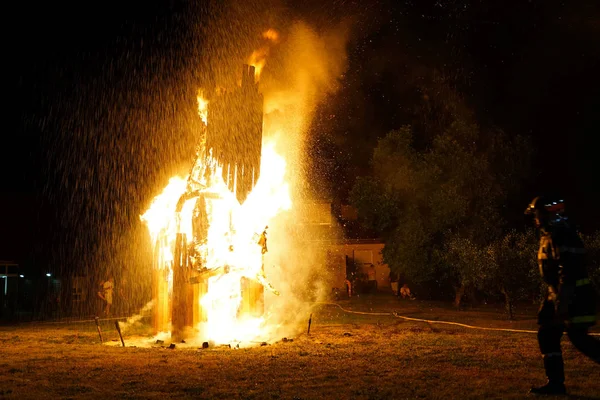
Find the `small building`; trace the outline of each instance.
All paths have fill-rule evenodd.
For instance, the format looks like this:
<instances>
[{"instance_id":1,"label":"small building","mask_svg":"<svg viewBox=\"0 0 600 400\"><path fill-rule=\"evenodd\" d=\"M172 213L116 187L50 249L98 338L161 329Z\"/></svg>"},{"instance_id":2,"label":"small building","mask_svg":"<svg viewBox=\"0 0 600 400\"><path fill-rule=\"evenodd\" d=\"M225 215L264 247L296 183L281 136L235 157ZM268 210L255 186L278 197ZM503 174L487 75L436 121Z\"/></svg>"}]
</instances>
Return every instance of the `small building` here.
<instances>
[{"instance_id":1,"label":"small building","mask_svg":"<svg viewBox=\"0 0 600 400\"><path fill-rule=\"evenodd\" d=\"M298 226L308 226L313 236L312 242L326 253L326 267L328 271L327 275L331 289L345 292L347 278L360 280L369 285L371 290L382 291L391 291L390 268L383 260L382 251L385 245L382 239L374 238L367 238L371 235L355 227L358 225L356 209L350 206L344 205L337 207L328 200L318 201L295 204L301 218Z\"/></svg>"},{"instance_id":2,"label":"small building","mask_svg":"<svg viewBox=\"0 0 600 400\"><path fill-rule=\"evenodd\" d=\"M379 239L344 239L338 243L334 243L330 244L328 252L329 265L332 270L332 287L337 288L345 288L345 284L346 276L351 274L362 275L367 280L374 280L376 283L376 290L381 291L386 291L391 290L390 273L390 269L388 265L384 263L382 252L385 243Z\"/></svg>"}]
</instances>

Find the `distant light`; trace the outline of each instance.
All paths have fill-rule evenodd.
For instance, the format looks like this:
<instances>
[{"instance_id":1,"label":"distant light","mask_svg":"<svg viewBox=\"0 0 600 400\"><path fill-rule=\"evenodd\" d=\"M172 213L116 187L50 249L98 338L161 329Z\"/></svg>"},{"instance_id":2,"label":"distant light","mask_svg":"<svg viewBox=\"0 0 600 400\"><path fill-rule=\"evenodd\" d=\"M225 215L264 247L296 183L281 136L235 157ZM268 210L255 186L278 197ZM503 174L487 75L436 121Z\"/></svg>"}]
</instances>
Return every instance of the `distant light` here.
<instances>
[{"instance_id":1,"label":"distant light","mask_svg":"<svg viewBox=\"0 0 600 400\"><path fill-rule=\"evenodd\" d=\"M19 275L19 277L24 278L24 275Z\"/></svg>"},{"instance_id":2,"label":"distant light","mask_svg":"<svg viewBox=\"0 0 600 400\"><path fill-rule=\"evenodd\" d=\"M51 276L51 273L46 273L46 276L49 277Z\"/></svg>"}]
</instances>

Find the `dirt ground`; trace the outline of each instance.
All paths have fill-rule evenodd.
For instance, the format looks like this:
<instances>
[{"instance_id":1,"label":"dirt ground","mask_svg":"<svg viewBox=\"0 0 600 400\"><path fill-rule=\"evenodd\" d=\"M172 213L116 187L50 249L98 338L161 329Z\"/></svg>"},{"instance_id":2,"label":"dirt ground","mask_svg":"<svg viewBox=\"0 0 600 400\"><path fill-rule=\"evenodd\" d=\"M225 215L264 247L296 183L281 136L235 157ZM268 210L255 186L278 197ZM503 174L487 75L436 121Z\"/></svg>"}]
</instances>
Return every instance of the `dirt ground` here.
<instances>
[{"instance_id":1,"label":"dirt ground","mask_svg":"<svg viewBox=\"0 0 600 400\"><path fill-rule=\"evenodd\" d=\"M104 340L109 343L101 346L94 322L29 324L0 327L0 398L29 399L59 398L72 399L96 399L119 398L129 399L176 398L225 399L391 399L528 398L527 392L531 384L543 384L545 380L535 334L478 330L453 325L408 321L389 315L376 315L394 311L407 317L460 322L484 327L535 330L535 306L521 311L514 322L506 321L498 308L486 307L458 312L441 304L416 301L401 301L394 298L364 298L338 302L347 312L334 305L319 305L314 308L310 336L304 329L292 338L280 339L266 345L239 349L222 346L202 349L197 346L176 344L175 349L169 349L169 340L147 347L135 346L134 334L152 342L147 325L125 333L126 348L121 346L113 321L102 321ZM563 343L568 391L572 398L600 399L600 367L577 352L565 337Z\"/></svg>"}]
</instances>

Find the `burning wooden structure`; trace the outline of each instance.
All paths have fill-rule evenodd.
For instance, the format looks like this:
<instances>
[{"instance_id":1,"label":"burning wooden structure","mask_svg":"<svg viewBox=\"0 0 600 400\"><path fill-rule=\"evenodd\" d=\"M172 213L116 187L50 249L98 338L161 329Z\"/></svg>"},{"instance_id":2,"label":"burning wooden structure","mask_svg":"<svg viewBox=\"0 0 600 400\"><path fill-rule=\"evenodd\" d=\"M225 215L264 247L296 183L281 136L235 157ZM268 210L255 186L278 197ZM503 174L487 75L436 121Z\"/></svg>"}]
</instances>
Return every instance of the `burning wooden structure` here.
<instances>
[{"instance_id":1,"label":"burning wooden structure","mask_svg":"<svg viewBox=\"0 0 600 400\"><path fill-rule=\"evenodd\" d=\"M207 243L210 232L220 223L223 238L234 231L232 220L235 207L222 207L224 203L237 201L238 205L243 204L254 187L260 175L263 115L263 97L255 80L255 70L253 66L243 65L241 86L223 93L211 93L208 103L205 145L198 147L197 156L186 183L185 192L177 199L175 232L165 232L157 235L154 244L154 257L153 295L154 301L153 324L156 332L164 332L170 329L172 338L177 341L198 333L192 330L207 318L207 311L200 300L208 293L211 278L229 273L234 263L227 263L227 253L220 258L215 256L216 251ZM255 280L241 277L241 305L238 311L240 315L262 316L264 309L264 286L270 287L260 272ZM266 252L266 227L262 234L254 235L253 240L262 255ZM190 221L182 219L186 207L192 207ZM230 253L235 253L234 244L226 241L219 246L227 246ZM229 194L213 189L224 184L228 188ZM167 234L176 236L174 241L167 239Z\"/></svg>"},{"instance_id":2,"label":"burning wooden structure","mask_svg":"<svg viewBox=\"0 0 600 400\"><path fill-rule=\"evenodd\" d=\"M260 173L263 115L263 97L258 89L258 85L255 81L255 68L245 64L242 73L241 87L212 97L208 109L208 127L206 141L206 148L212 152L212 156L223 169L223 178L240 203L244 201L255 185Z\"/></svg>"}]
</instances>

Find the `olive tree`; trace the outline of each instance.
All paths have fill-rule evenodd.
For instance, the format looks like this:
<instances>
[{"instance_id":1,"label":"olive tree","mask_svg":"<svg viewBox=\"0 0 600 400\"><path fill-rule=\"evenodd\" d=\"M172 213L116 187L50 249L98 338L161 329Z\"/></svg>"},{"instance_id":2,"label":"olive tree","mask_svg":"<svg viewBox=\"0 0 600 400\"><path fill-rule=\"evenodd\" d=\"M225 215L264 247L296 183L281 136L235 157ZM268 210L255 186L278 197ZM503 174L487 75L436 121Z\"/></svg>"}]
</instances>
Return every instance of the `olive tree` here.
<instances>
[{"instance_id":1,"label":"olive tree","mask_svg":"<svg viewBox=\"0 0 600 400\"><path fill-rule=\"evenodd\" d=\"M372 164L373 172L371 176L358 178L350 194L350 201L358 210L361 221L382 236L386 242L383 252L384 259L394 272L403 273L416 283L435 282L440 285L452 284L455 289L455 301L459 306L462 295L468 287L483 285L484 248L502 236L506 224L500 213L507 197L517 185L524 173L523 163L514 160L528 159L530 151L526 141L511 138L499 131L483 131L475 124L456 120L443 132L434 137L426 148L419 150L413 144L413 130L408 126L392 131L379 141L373 153ZM521 159L512 152L523 152Z\"/></svg>"},{"instance_id":2,"label":"olive tree","mask_svg":"<svg viewBox=\"0 0 600 400\"><path fill-rule=\"evenodd\" d=\"M540 283L536 258L538 245L537 239L533 229L525 232L518 232L514 230L510 230L502 237L488 245L486 249L487 256L486 277L486 287L492 290L497 290L504 296L507 315L510 320L514 318L514 301L525 298L532 293L537 293Z\"/></svg>"}]
</instances>

